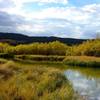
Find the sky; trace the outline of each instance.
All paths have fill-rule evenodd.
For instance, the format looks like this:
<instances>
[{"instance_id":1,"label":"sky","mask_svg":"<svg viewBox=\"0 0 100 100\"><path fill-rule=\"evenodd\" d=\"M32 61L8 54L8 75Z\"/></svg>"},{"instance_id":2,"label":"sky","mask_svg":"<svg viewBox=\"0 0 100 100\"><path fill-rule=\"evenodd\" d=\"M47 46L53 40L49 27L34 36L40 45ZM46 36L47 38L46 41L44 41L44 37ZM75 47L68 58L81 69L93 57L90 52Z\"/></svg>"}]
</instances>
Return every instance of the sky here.
<instances>
[{"instance_id":1,"label":"sky","mask_svg":"<svg viewBox=\"0 0 100 100\"><path fill-rule=\"evenodd\" d=\"M95 38L97 34L100 34L100 0L0 0L0 32L5 32L20 33L31 36L55 36L59 37L76 38L83 38L81 39L90 38Z\"/></svg>"}]
</instances>

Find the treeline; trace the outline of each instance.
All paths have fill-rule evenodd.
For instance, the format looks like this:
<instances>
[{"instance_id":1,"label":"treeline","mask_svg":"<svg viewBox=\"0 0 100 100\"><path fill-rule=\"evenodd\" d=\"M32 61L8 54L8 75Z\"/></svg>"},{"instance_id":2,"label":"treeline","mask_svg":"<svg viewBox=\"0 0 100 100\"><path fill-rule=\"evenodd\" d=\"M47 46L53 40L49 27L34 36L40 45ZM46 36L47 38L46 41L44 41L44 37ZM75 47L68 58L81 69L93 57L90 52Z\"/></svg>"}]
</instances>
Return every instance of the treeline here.
<instances>
[{"instance_id":1,"label":"treeline","mask_svg":"<svg viewBox=\"0 0 100 100\"><path fill-rule=\"evenodd\" d=\"M17 55L27 54L34 55L66 55L66 51L67 47L66 45L57 41L53 42L45 43L39 43L25 44L27 45L24 44L15 46L7 45L9 44L4 44L0 43L0 53L5 53Z\"/></svg>"},{"instance_id":2,"label":"treeline","mask_svg":"<svg viewBox=\"0 0 100 100\"><path fill-rule=\"evenodd\" d=\"M90 40L79 45L74 46L70 47L66 53L66 55L77 56L95 56L100 57L100 39L95 39L97 40Z\"/></svg>"},{"instance_id":3,"label":"treeline","mask_svg":"<svg viewBox=\"0 0 100 100\"><path fill-rule=\"evenodd\" d=\"M4 53L12 55L25 55L23 54L32 55L55 55L66 56L64 55L71 56L85 56L83 55L90 56L96 56L100 57L100 39L96 39L98 40L90 40L79 45L71 46L67 46L67 45L62 43L58 41L46 43L36 43L28 44L24 44L20 45L22 44L16 46L12 46L8 44L0 43L0 53Z\"/></svg>"}]
</instances>

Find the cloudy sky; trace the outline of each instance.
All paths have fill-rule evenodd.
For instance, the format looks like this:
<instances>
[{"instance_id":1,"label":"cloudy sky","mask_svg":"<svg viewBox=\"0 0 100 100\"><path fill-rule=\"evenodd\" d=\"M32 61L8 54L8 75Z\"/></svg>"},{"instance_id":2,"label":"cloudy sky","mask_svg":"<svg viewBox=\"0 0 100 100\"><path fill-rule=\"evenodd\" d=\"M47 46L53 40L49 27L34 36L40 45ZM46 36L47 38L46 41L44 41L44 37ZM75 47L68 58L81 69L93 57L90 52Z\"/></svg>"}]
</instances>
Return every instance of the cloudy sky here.
<instances>
[{"instance_id":1,"label":"cloudy sky","mask_svg":"<svg viewBox=\"0 0 100 100\"><path fill-rule=\"evenodd\" d=\"M95 37L98 32L99 35L100 31L100 0L0 0L0 31L3 32L15 32L22 33L26 35L33 36L55 36L62 37L81 38L95 38Z\"/></svg>"}]
</instances>

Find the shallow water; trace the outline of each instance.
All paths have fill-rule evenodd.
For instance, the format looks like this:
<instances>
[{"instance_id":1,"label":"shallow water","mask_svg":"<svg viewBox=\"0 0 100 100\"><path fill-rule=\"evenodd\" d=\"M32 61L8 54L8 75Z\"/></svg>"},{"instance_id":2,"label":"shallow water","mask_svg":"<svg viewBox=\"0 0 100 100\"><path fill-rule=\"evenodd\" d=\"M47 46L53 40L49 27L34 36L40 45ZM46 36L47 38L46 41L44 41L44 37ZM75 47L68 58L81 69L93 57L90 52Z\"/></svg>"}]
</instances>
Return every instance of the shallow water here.
<instances>
[{"instance_id":1,"label":"shallow water","mask_svg":"<svg viewBox=\"0 0 100 100\"><path fill-rule=\"evenodd\" d=\"M71 83L75 92L76 92L83 97L87 98L85 99L88 100L100 100L100 69L85 68L76 68L72 69L67 69L64 73L65 75Z\"/></svg>"}]
</instances>

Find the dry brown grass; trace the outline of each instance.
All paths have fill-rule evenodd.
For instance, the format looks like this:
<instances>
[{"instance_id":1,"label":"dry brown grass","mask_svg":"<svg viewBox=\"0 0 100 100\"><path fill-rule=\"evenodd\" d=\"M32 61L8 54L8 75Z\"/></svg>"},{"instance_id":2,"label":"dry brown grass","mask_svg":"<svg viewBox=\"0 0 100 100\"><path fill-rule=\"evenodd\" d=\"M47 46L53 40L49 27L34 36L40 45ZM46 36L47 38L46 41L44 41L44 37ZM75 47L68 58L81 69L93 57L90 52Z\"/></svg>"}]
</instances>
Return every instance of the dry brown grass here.
<instances>
[{"instance_id":1,"label":"dry brown grass","mask_svg":"<svg viewBox=\"0 0 100 100\"><path fill-rule=\"evenodd\" d=\"M22 65L20 66L15 63L11 61L3 65L0 69L1 70L0 77L0 100L71 100L73 97L73 90L69 82L62 73L59 69L54 68L46 67L42 65L34 66L36 65L30 66L26 66Z\"/></svg>"},{"instance_id":2,"label":"dry brown grass","mask_svg":"<svg viewBox=\"0 0 100 100\"><path fill-rule=\"evenodd\" d=\"M80 66L82 66L87 67L85 66L90 67L100 67L100 57L96 57L84 56L66 56L65 60L64 58L64 63L65 63L69 65Z\"/></svg>"}]
</instances>

